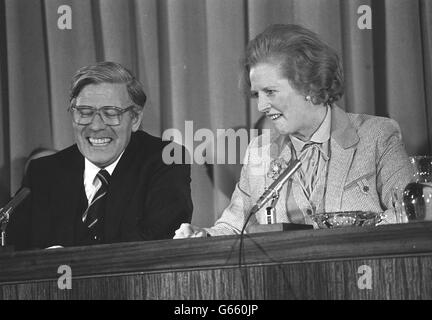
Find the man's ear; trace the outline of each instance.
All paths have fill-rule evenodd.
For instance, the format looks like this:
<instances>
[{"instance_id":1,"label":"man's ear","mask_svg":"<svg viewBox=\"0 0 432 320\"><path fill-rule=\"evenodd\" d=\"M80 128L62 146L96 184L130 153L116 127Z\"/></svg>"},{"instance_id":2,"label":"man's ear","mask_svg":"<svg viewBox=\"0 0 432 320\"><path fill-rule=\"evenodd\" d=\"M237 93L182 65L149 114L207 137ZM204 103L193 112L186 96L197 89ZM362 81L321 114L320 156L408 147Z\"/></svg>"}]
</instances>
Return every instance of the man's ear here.
<instances>
[{"instance_id":1,"label":"man's ear","mask_svg":"<svg viewBox=\"0 0 432 320\"><path fill-rule=\"evenodd\" d=\"M132 132L136 132L140 127L143 117L143 108L137 108L134 112L132 118Z\"/></svg>"}]
</instances>

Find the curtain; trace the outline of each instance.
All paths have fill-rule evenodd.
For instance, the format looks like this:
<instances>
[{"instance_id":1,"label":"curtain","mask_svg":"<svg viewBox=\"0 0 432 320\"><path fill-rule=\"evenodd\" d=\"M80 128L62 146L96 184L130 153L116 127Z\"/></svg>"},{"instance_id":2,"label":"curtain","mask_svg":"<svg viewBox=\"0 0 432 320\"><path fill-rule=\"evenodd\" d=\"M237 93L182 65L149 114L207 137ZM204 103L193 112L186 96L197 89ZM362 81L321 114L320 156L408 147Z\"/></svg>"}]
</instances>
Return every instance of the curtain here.
<instances>
[{"instance_id":1,"label":"curtain","mask_svg":"<svg viewBox=\"0 0 432 320\"><path fill-rule=\"evenodd\" d=\"M338 51L342 59L345 73L346 92L339 106L350 112L371 114L391 117L400 123L405 144L409 155L432 154L432 116L431 70L432 36L432 3L427 0L108 0L0 0L0 122L0 204L4 203L19 187L23 174L24 163L29 153L37 147L61 149L73 144L71 120L67 111L69 83L73 74L79 67L103 60L117 61L130 69L143 84L149 99L145 109L143 129L153 135L161 136L166 129L174 128L183 133L183 144L192 139L185 136L185 121L192 121L194 131L205 127L215 133L217 129L238 128L251 128L259 117L255 103L245 98L239 89L240 60L248 41L272 23L298 23L313 30ZM192 163L192 195L194 203L193 223L202 226L211 226L228 203L230 194L239 175L240 164L206 166ZM372 29L358 28L358 8L362 5L370 6L372 14ZM63 13L58 8L65 4L71 8L72 29L60 29L57 22ZM201 142L194 141L193 148Z\"/></svg>"}]
</instances>

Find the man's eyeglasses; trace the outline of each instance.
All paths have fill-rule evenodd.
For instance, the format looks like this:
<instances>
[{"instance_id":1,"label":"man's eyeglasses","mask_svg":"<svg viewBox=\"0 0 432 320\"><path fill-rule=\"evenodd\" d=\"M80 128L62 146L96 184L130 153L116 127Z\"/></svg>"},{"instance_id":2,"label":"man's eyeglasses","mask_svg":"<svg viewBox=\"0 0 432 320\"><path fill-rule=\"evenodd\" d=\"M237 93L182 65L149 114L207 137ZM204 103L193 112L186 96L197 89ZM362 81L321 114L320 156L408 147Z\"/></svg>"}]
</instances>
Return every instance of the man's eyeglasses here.
<instances>
[{"instance_id":1,"label":"man's eyeglasses","mask_svg":"<svg viewBox=\"0 0 432 320\"><path fill-rule=\"evenodd\" d=\"M86 125L91 124L96 114L99 114L101 118L105 125L116 126L120 124L122 119L123 114L128 111L133 109L136 106L132 105L125 108L121 108L112 106L106 106L99 108L88 106L71 106L69 110L72 114L73 120L76 124L82 125Z\"/></svg>"}]
</instances>

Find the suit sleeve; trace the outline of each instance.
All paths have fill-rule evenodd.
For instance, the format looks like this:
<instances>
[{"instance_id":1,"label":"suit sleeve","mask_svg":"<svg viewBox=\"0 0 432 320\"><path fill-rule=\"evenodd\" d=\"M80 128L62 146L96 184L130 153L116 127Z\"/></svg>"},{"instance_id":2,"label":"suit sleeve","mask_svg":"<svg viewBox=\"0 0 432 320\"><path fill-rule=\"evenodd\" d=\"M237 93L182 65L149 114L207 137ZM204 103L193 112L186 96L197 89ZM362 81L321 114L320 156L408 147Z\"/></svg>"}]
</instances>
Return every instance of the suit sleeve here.
<instances>
[{"instance_id":1,"label":"suit sleeve","mask_svg":"<svg viewBox=\"0 0 432 320\"><path fill-rule=\"evenodd\" d=\"M384 213L384 223L395 223L394 209L392 202L392 195L395 191L400 196L408 183L412 180L413 174L413 169L411 165L403 143L399 126L395 121L390 119L383 124L382 133L378 138L377 149L378 147L377 172L377 190L380 195L381 204L386 210Z\"/></svg>"},{"instance_id":2,"label":"suit sleeve","mask_svg":"<svg viewBox=\"0 0 432 320\"><path fill-rule=\"evenodd\" d=\"M148 184L149 189L145 201L145 210L148 214L139 222L139 231L143 240L170 239L174 236L175 231L181 223L191 223L193 207L191 196L191 189L190 185L191 181L190 175L191 171L189 164L174 164L166 165L161 161L157 161L151 180Z\"/></svg>"},{"instance_id":3,"label":"suit sleeve","mask_svg":"<svg viewBox=\"0 0 432 320\"><path fill-rule=\"evenodd\" d=\"M251 143L247 149L244 159L244 164L241 171L240 179L235 188L228 206L223 212L220 218L216 221L214 227L204 229L212 236L227 235L238 234L240 233L247 218L247 214L251 207L251 199L249 182L249 178L250 171L249 167L250 147ZM252 223L257 223L255 216L252 216L249 222L249 226Z\"/></svg>"}]
</instances>

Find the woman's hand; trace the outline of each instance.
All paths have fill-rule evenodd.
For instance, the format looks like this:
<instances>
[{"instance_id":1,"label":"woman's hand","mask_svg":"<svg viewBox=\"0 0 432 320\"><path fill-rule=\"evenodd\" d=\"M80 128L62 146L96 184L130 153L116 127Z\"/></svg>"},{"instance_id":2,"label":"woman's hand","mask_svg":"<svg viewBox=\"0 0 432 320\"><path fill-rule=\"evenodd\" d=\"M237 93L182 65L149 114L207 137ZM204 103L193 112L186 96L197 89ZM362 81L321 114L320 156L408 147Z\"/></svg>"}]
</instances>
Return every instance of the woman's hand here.
<instances>
[{"instance_id":1,"label":"woman's hand","mask_svg":"<svg viewBox=\"0 0 432 320\"><path fill-rule=\"evenodd\" d=\"M175 232L175 236L172 238L175 239L191 238L196 237L207 237L207 233L204 229L187 223L184 223L180 225L180 226Z\"/></svg>"}]
</instances>

